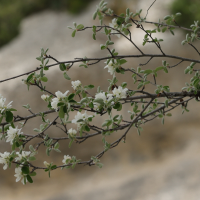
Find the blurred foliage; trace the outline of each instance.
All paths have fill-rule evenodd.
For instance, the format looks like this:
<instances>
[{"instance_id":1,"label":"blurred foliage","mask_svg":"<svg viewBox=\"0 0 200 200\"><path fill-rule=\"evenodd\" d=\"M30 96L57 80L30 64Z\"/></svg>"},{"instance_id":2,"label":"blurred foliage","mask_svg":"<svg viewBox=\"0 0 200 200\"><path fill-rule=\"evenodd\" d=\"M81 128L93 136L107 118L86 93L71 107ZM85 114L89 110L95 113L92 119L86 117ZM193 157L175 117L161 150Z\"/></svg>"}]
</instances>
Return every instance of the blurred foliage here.
<instances>
[{"instance_id":1,"label":"blurred foliage","mask_svg":"<svg viewBox=\"0 0 200 200\"><path fill-rule=\"evenodd\" d=\"M29 15L46 9L50 9L58 11L64 11L68 10L70 12L74 14L78 14L87 7L87 6L92 0L0 0L0 47L7 43L19 33L19 25L21 21L24 17Z\"/></svg>"},{"instance_id":2,"label":"blurred foliage","mask_svg":"<svg viewBox=\"0 0 200 200\"><path fill-rule=\"evenodd\" d=\"M200 6L200 1L198 0L189 0L191 1L185 0L174 0L171 5L170 8L170 12L173 14L180 12L183 15L180 17L176 18L177 23L181 26L187 27L189 28L192 23L193 25L194 19L195 21L200 20L200 14L199 10Z\"/></svg>"}]
</instances>

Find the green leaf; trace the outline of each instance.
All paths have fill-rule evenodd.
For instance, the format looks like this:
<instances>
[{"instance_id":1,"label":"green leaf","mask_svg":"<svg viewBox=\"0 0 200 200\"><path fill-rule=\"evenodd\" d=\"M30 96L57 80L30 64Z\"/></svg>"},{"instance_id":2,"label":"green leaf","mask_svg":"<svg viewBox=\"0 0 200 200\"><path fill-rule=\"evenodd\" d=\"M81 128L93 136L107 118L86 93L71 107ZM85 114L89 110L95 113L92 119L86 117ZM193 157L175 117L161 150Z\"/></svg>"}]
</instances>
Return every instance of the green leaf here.
<instances>
[{"instance_id":1,"label":"green leaf","mask_svg":"<svg viewBox=\"0 0 200 200\"><path fill-rule=\"evenodd\" d=\"M164 17L164 20L167 20L171 18L171 17L172 16L168 15Z\"/></svg>"},{"instance_id":2,"label":"green leaf","mask_svg":"<svg viewBox=\"0 0 200 200\"><path fill-rule=\"evenodd\" d=\"M28 158L29 161L33 161L37 159L33 156L32 156Z\"/></svg>"},{"instance_id":3,"label":"green leaf","mask_svg":"<svg viewBox=\"0 0 200 200\"><path fill-rule=\"evenodd\" d=\"M74 98L75 94L73 93L68 96L68 100L70 100Z\"/></svg>"},{"instance_id":4,"label":"green leaf","mask_svg":"<svg viewBox=\"0 0 200 200\"><path fill-rule=\"evenodd\" d=\"M160 70L164 69L164 67L162 66L158 67L153 71L156 72Z\"/></svg>"},{"instance_id":5,"label":"green leaf","mask_svg":"<svg viewBox=\"0 0 200 200\"><path fill-rule=\"evenodd\" d=\"M122 109L122 104L119 102L117 102L113 107L115 110L116 108L118 112L119 111Z\"/></svg>"},{"instance_id":6,"label":"green leaf","mask_svg":"<svg viewBox=\"0 0 200 200\"><path fill-rule=\"evenodd\" d=\"M80 24L76 27L78 30L85 28L84 27L84 25Z\"/></svg>"},{"instance_id":7,"label":"green leaf","mask_svg":"<svg viewBox=\"0 0 200 200\"><path fill-rule=\"evenodd\" d=\"M90 128L86 125L85 124L85 129L88 133L90 130Z\"/></svg>"},{"instance_id":8,"label":"green leaf","mask_svg":"<svg viewBox=\"0 0 200 200\"><path fill-rule=\"evenodd\" d=\"M9 111L18 111L16 109L10 108Z\"/></svg>"},{"instance_id":9,"label":"green leaf","mask_svg":"<svg viewBox=\"0 0 200 200\"><path fill-rule=\"evenodd\" d=\"M97 12L98 11L94 12L93 16L93 20L95 20L97 15Z\"/></svg>"},{"instance_id":10,"label":"green leaf","mask_svg":"<svg viewBox=\"0 0 200 200\"><path fill-rule=\"evenodd\" d=\"M34 152L35 150L33 146L31 145L30 144L29 148L31 152Z\"/></svg>"},{"instance_id":11,"label":"green leaf","mask_svg":"<svg viewBox=\"0 0 200 200\"><path fill-rule=\"evenodd\" d=\"M36 176L36 172L33 172L29 175L32 176Z\"/></svg>"},{"instance_id":12,"label":"green leaf","mask_svg":"<svg viewBox=\"0 0 200 200\"><path fill-rule=\"evenodd\" d=\"M143 73L148 74L152 73L153 71L154 70L147 69L146 71L145 69Z\"/></svg>"},{"instance_id":13,"label":"green leaf","mask_svg":"<svg viewBox=\"0 0 200 200\"><path fill-rule=\"evenodd\" d=\"M9 111L6 111L6 121L9 122L7 123L12 122L13 118L13 113Z\"/></svg>"},{"instance_id":14,"label":"green leaf","mask_svg":"<svg viewBox=\"0 0 200 200\"><path fill-rule=\"evenodd\" d=\"M35 73L33 73L29 75L27 79L27 83L28 82L33 78L34 74Z\"/></svg>"},{"instance_id":15,"label":"green leaf","mask_svg":"<svg viewBox=\"0 0 200 200\"><path fill-rule=\"evenodd\" d=\"M171 113L167 113L166 116L171 117L173 115Z\"/></svg>"},{"instance_id":16,"label":"green leaf","mask_svg":"<svg viewBox=\"0 0 200 200\"><path fill-rule=\"evenodd\" d=\"M61 71L65 71L66 69L66 67L64 63L61 63L59 66L59 67Z\"/></svg>"},{"instance_id":17,"label":"green leaf","mask_svg":"<svg viewBox=\"0 0 200 200\"><path fill-rule=\"evenodd\" d=\"M48 78L46 77L41 77L41 81L46 82L48 81Z\"/></svg>"},{"instance_id":18,"label":"green leaf","mask_svg":"<svg viewBox=\"0 0 200 200\"><path fill-rule=\"evenodd\" d=\"M27 166L23 166L21 169L23 174L29 174L29 167Z\"/></svg>"},{"instance_id":19,"label":"green leaf","mask_svg":"<svg viewBox=\"0 0 200 200\"><path fill-rule=\"evenodd\" d=\"M65 114L63 110L63 106L61 106L59 110L59 116L60 118L64 118Z\"/></svg>"},{"instance_id":20,"label":"green leaf","mask_svg":"<svg viewBox=\"0 0 200 200\"><path fill-rule=\"evenodd\" d=\"M106 49L106 46L104 45L99 46L101 47L101 51L102 50Z\"/></svg>"},{"instance_id":21,"label":"green leaf","mask_svg":"<svg viewBox=\"0 0 200 200\"><path fill-rule=\"evenodd\" d=\"M72 33L72 37L75 37L76 31L75 29Z\"/></svg>"},{"instance_id":22,"label":"green leaf","mask_svg":"<svg viewBox=\"0 0 200 200\"><path fill-rule=\"evenodd\" d=\"M31 177L32 176L27 175L26 177L29 183L33 183L33 181Z\"/></svg>"},{"instance_id":23,"label":"green leaf","mask_svg":"<svg viewBox=\"0 0 200 200\"><path fill-rule=\"evenodd\" d=\"M71 79L67 74L65 71L64 74L63 74L65 79L70 80Z\"/></svg>"},{"instance_id":24,"label":"green leaf","mask_svg":"<svg viewBox=\"0 0 200 200\"><path fill-rule=\"evenodd\" d=\"M127 62L125 59L120 59L119 64L120 62L120 66L121 65Z\"/></svg>"},{"instance_id":25,"label":"green leaf","mask_svg":"<svg viewBox=\"0 0 200 200\"><path fill-rule=\"evenodd\" d=\"M90 89L94 88L94 85L89 85L86 87Z\"/></svg>"},{"instance_id":26,"label":"green leaf","mask_svg":"<svg viewBox=\"0 0 200 200\"><path fill-rule=\"evenodd\" d=\"M2 121L4 116L1 116L0 119L0 124Z\"/></svg>"}]
</instances>

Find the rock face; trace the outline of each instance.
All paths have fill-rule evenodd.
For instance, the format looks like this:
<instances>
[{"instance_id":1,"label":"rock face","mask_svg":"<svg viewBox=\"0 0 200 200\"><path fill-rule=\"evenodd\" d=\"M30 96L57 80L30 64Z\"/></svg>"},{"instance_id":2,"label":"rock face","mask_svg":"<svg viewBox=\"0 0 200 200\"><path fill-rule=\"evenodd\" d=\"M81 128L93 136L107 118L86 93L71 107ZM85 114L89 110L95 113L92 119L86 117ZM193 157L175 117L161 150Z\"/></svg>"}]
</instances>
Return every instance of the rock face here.
<instances>
[{"instance_id":1,"label":"rock face","mask_svg":"<svg viewBox=\"0 0 200 200\"><path fill-rule=\"evenodd\" d=\"M191 113L181 116L181 108L173 113L173 117L165 122L166 124L162 126L160 120L155 120L151 123L144 126L144 131L140 137L136 133L135 129L132 129L127 138L126 144L120 144L119 147L108 152L101 160L105 165L103 169L98 169L94 167L78 167L73 172L72 170L52 173L52 178L47 180L46 173L40 171L34 185L28 185L22 188L20 184L12 184L13 187L8 188L6 184L10 184L14 182L14 170L0 171L1 175L1 195L5 200L15 198L16 200L26 198L34 194L34 200L62 200L66 199L71 200L81 199L96 200L102 199L111 200L131 199L136 200L176 200L197 199L200 195L198 189L200 185L199 172L198 168L200 160L198 155L200 138L199 133L199 113L197 108L198 104L194 103L189 106ZM0 50L0 59L1 67L0 80L33 70L39 66L39 62L35 59L40 53L40 47L49 48L49 54L60 61L64 61L85 56L90 57L95 57L106 56L108 52L100 51L100 44L104 43L106 38L102 35L97 35L97 41L93 43L92 36L92 31L88 30L77 34L75 38L71 38L71 32L66 26L72 26L74 21L89 26L94 23L91 18L93 12L95 8L96 1L87 11L80 16L72 16L66 13L58 13L47 11L32 16L24 20L21 26L21 34L6 46ZM30 93L21 82L22 77L8 82L1 83L1 89L0 93L8 99L8 101L14 100L13 106L19 110L18 114L24 116L29 115L21 106L29 103L34 112L45 110L46 106L40 97L42 93L35 88L30 88ZM103 69L106 64L102 62L88 69L82 69L75 65L68 73L72 80L81 80L83 84L93 84L96 86L101 85L102 90L107 88L107 79L111 78L106 69ZM83 160L90 158L91 155L95 155L102 150L102 143L97 142L102 139L100 137L80 145L74 144L71 149L61 149L68 154L77 155ZM183 69L188 66L185 62L177 68L174 68L169 72L170 76L163 75L158 81L166 85L169 84L173 87L174 91L180 91L185 81L189 81L191 77L183 75ZM60 89L63 92L69 89L72 91L71 82L64 79L62 74L57 67L52 67L50 71L45 72L49 79L48 89L53 93ZM165 35L164 40L172 46L167 45L163 47L166 52L187 57L196 57L190 49L186 47L181 47L180 43L185 36L180 36L177 40L170 35ZM118 41L116 36L115 41L115 49L123 54L138 53L127 41L122 38ZM150 20L157 20L157 16L161 18L165 15L166 10L162 10L165 5L157 1L149 12ZM134 38L137 45L141 45L143 34L133 27ZM40 119L31 121L28 127L23 132L29 131L36 127L41 123ZM130 60L131 67L137 68L139 63L145 63L146 59ZM162 60L156 59L151 61L147 68L156 67L160 65ZM120 79L119 83L125 81L131 86L132 82L131 77L126 76L126 80ZM52 161L61 163L62 157L56 154ZM150 45L145 51L150 52L155 52L159 51ZM145 6L148 8L146 1L139 1L141 7ZM168 59L171 65L176 64L177 61ZM1 141L1 152L6 148ZM7 174L12 171L11 176ZM180 74L180 67L182 70ZM11 188L13 192L10 193Z\"/></svg>"}]
</instances>

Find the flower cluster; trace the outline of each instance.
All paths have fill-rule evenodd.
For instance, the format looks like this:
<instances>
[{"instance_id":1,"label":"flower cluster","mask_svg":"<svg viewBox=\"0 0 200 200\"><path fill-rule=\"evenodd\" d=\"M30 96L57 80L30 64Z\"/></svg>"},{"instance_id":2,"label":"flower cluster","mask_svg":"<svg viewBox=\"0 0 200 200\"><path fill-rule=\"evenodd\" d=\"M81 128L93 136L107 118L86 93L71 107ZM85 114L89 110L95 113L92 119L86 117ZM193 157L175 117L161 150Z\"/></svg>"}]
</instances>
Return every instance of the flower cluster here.
<instances>
[{"instance_id":1,"label":"flower cluster","mask_svg":"<svg viewBox=\"0 0 200 200\"><path fill-rule=\"evenodd\" d=\"M16 154L18 157L15 158L16 161L23 161L25 159L26 160L29 155L30 157L31 152L29 151L22 151L21 154L18 152Z\"/></svg>"},{"instance_id":2,"label":"flower cluster","mask_svg":"<svg viewBox=\"0 0 200 200\"><path fill-rule=\"evenodd\" d=\"M72 81L71 83L74 90L78 90L76 89L80 88L81 84L81 81L77 80L76 81Z\"/></svg>"},{"instance_id":3,"label":"flower cluster","mask_svg":"<svg viewBox=\"0 0 200 200\"><path fill-rule=\"evenodd\" d=\"M7 103L7 107L6 104L5 106L6 98L2 98L4 97L0 94L0 111L2 114L4 110L11 107L12 105L10 104L14 101L11 101L8 105Z\"/></svg>"},{"instance_id":4,"label":"flower cluster","mask_svg":"<svg viewBox=\"0 0 200 200\"><path fill-rule=\"evenodd\" d=\"M104 92L99 92L101 93L97 93L95 96L95 100L100 99L102 99L104 104L106 105L104 106L105 108L112 99L113 99L113 95L111 94L107 94ZM98 109L101 107L101 104L97 102L94 102L94 106L97 110Z\"/></svg>"},{"instance_id":5,"label":"flower cluster","mask_svg":"<svg viewBox=\"0 0 200 200\"><path fill-rule=\"evenodd\" d=\"M4 164L3 168L5 171L8 167L10 160L9 161L10 157L10 153L8 152L6 152L2 153L4 154L0 153L0 163L3 164Z\"/></svg>"},{"instance_id":6,"label":"flower cluster","mask_svg":"<svg viewBox=\"0 0 200 200\"><path fill-rule=\"evenodd\" d=\"M107 64L104 68L104 69L107 68L108 68L108 72L112 75L114 75L116 67L115 63L111 62L113 61L111 59L108 64L106 63L108 62L104 62Z\"/></svg>"},{"instance_id":7,"label":"flower cluster","mask_svg":"<svg viewBox=\"0 0 200 200\"><path fill-rule=\"evenodd\" d=\"M116 34L119 39L121 35L120 34L117 30L121 30L121 29L117 23L117 19L115 17L113 20L112 18L112 23L109 23L109 26L115 29L118 29L116 30L111 29L113 30L110 32Z\"/></svg>"},{"instance_id":8,"label":"flower cluster","mask_svg":"<svg viewBox=\"0 0 200 200\"><path fill-rule=\"evenodd\" d=\"M77 132L76 130L71 128L71 129L68 130L68 133L71 138L74 138L76 136Z\"/></svg>"},{"instance_id":9,"label":"flower cluster","mask_svg":"<svg viewBox=\"0 0 200 200\"><path fill-rule=\"evenodd\" d=\"M18 127L14 128L13 128L10 126L7 132L6 139L7 137L6 142L10 142L11 146L13 144L13 140L17 137L23 134L24 133L20 131L22 130L17 128Z\"/></svg>"},{"instance_id":10,"label":"flower cluster","mask_svg":"<svg viewBox=\"0 0 200 200\"><path fill-rule=\"evenodd\" d=\"M72 123L76 124L77 126L78 131L82 126L83 125L88 124L89 120L89 118L90 118L94 117L91 115L87 115L87 113L86 112L82 114L81 112L77 112L77 115L75 115L75 119L72 120Z\"/></svg>"},{"instance_id":11,"label":"flower cluster","mask_svg":"<svg viewBox=\"0 0 200 200\"><path fill-rule=\"evenodd\" d=\"M59 102L60 101L67 96L67 95L69 91L68 89L64 94L62 92L58 91L54 94L56 94L56 98L53 98L51 104L52 108L54 108L57 112L58 108L58 105L57 105Z\"/></svg>"},{"instance_id":12,"label":"flower cluster","mask_svg":"<svg viewBox=\"0 0 200 200\"><path fill-rule=\"evenodd\" d=\"M113 92L112 90L114 96L117 98L126 98L127 97L127 93L128 89L126 88L123 89L120 85L118 88L114 88Z\"/></svg>"},{"instance_id":13,"label":"flower cluster","mask_svg":"<svg viewBox=\"0 0 200 200\"><path fill-rule=\"evenodd\" d=\"M71 156L67 155L68 156L64 155L64 159L62 161L63 164L68 164L71 159Z\"/></svg>"},{"instance_id":14,"label":"flower cluster","mask_svg":"<svg viewBox=\"0 0 200 200\"><path fill-rule=\"evenodd\" d=\"M22 181L21 181L24 185L27 181L26 175L23 174L22 171L21 167L17 167L16 169L15 167L15 175L14 175L16 178L16 182L20 181L22 178Z\"/></svg>"},{"instance_id":15,"label":"flower cluster","mask_svg":"<svg viewBox=\"0 0 200 200\"><path fill-rule=\"evenodd\" d=\"M47 95L43 94L41 97L44 101L48 101L47 100L49 97L49 95Z\"/></svg>"}]
</instances>

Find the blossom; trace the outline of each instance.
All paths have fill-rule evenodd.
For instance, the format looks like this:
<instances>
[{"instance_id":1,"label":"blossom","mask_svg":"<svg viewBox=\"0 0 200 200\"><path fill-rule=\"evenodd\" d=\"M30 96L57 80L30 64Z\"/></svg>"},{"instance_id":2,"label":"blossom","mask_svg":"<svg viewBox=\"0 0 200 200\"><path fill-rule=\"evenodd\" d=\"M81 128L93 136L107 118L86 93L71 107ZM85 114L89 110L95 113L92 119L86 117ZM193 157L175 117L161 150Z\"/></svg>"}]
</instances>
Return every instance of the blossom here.
<instances>
[{"instance_id":1,"label":"blossom","mask_svg":"<svg viewBox=\"0 0 200 200\"><path fill-rule=\"evenodd\" d=\"M57 112L58 108L57 104L59 103L59 99L57 98L53 98L51 103L51 107L54 108Z\"/></svg>"},{"instance_id":2,"label":"blossom","mask_svg":"<svg viewBox=\"0 0 200 200\"><path fill-rule=\"evenodd\" d=\"M112 23L109 23L109 26L115 29L121 30L119 28L119 25L117 24L117 20L115 17L112 21ZM119 39L121 35L120 34L118 31L112 29L111 32L112 33L116 34Z\"/></svg>"},{"instance_id":3,"label":"blossom","mask_svg":"<svg viewBox=\"0 0 200 200\"><path fill-rule=\"evenodd\" d=\"M76 116L75 114L75 119L72 120L72 123L77 124L77 128L80 129L82 125L87 123L88 122L88 118L93 117L92 115L87 115L86 111L84 114L83 114L79 112L78 111Z\"/></svg>"},{"instance_id":4,"label":"blossom","mask_svg":"<svg viewBox=\"0 0 200 200\"><path fill-rule=\"evenodd\" d=\"M0 109L1 113L6 109L11 107L12 105L10 104L14 101L11 101L8 105L7 103L7 107L5 104L6 98L2 98L4 97L0 94Z\"/></svg>"},{"instance_id":5,"label":"blossom","mask_svg":"<svg viewBox=\"0 0 200 200\"><path fill-rule=\"evenodd\" d=\"M58 91L55 93L57 98L53 98L51 103L51 107L55 109L57 111L58 110L58 106L57 105L61 99L66 97L68 92L70 91L68 90L63 94L62 92Z\"/></svg>"},{"instance_id":6,"label":"blossom","mask_svg":"<svg viewBox=\"0 0 200 200\"><path fill-rule=\"evenodd\" d=\"M113 75L115 71L115 67L113 62L112 61L111 59L108 64L104 67L105 68L103 69L108 68L108 72L112 75ZM107 63L106 61L105 63Z\"/></svg>"},{"instance_id":7,"label":"blossom","mask_svg":"<svg viewBox=\"0 0 200 200\"><path fill-rule=\"evenodd\" d=\"M118 98L126 98L127 96L126 92L129 90L126 88L123 89L120 85L118 88L114 88L113 92L112 90L114 96L116 96Z\"/></svg>"},{"instance_id":8,"label":"blossom","mask_svg":"<svg viewBox=\"0 0 200 200\"><path fill-rule=\"evenodd\" d=\"M107 94L106 96L105 92L101 92L95 95L95 99L102 99L104 103L108 103L113 97L112 98L112 94Z\"/></svg>"},{"instance_id":9,"label":"blossom","mask_svg":"<svg viewBox=\"0 0 200 200\"><path fill-rule=\"evenodd\" d=\"M48 168L50 165L48 162L44 161L44 165Z\"/></svg>"},{"instance_id":10,"label":"blossom","mask_svg":"<svg viewBox=\"0 0 200 200\"><path fill-rule=\"evenodd\" d=\"M46 95L44 93L41 97L45 102L49 97L49 95Z\"/></svg>"},{"instance_id":11,"label":"blossom","mask_svg":"<svg viewBox=\"0 0 200 200\"><path fill-rule=\"evenodd\" d=\"M15 173L17 174L13 175L16 177L16 182L20 181L22 179L21 183L22 182L24 184L25 184L26 176L24 176L22 172L21 167L17 167L19 168L15 168Z\"/></svg>"},{"instance_id":12,"label":"blossom","mask_svg":"<svg viewBox=\"0 0 200 200\"><path fill-rule=\"evenodd\" d=\"M14 141L15 137L20 135L24 133L20 131L22 130L17 128L18 127L14 128L13 128L10 126L7 132L7 134L6 138L7 138L6 142L10 142L11 146L13 143L13 139Z\"/></svg>"},{"instance_id":13,"label":"blossom","mask_svg":"<svg viewBox=\"0 0 200 200\"><path fill-rule=\"evenodd\" d=\"M5 165L3 167L3 168L5 171L8 167L10 156L10 154L11 153L7 152L2 153L4 154L0 153L1 158L0 156L0 163Z\"/></svg>"},{"instance_id":14,"label":"blossom","mask_svg":"<svg viewBox=\"0 0 200 200\"><path fill-rule=\"evenodd\" d=\"M59 100L67 96L67 93L70 91L68 90L63 94L62 92L58 91L55 93L56 95Z\"/></svg>"},{"instance_id":15,"label":"blossom","mask_svg":"<svg viewBox=\"0 0 200 200\"><path fill-rule=\"evenodd\" d=\"M32 153L29 151L22 151L21 155L19 152L15 153L19 156L14 159L17 161L21 161L24 157L25 159Z\"/></svg>"},{"instance_id":16,"label":"blossom","mask_svg":"<svg viewBox=\"0 0 200 200\"><path fill-rule=\"evenodd\" d=\"M67 162L67 160L71 160L71 156L67 155L68 156L64 155L64 159L62 161L63 164L66 164Z\"/></svg>"},{"instance_id":17,"label":"blossom","mask_svg":"<svg viewBox=\"0 0 200 200\"><path fill-rule=\"evenodd\" d=\"M76 130L71 128L71 129L68 130L68 133L72 138L76 136L77 132Z\"/></svg>"},{"instance_id":18,"label":"blossom","mask_svg":"<svg viewBox=\"0 0 200 200\"><path fill-rule=\"evenodd\" d=\"M82 83L78 80L74 81L71 82L71 83L74 90L76 90L81 84Z\"/></svg>"},{"instance_id":19,"label":"blossom","mask_svg":"<svg viewBox=\"0 0 200 200\"><path fill-rule=\"evenodd\" d=\"M107 104L112 98L113 100L113 95L111 94L107 94L107 96L105 92L99 92L101 93L97 93L95 96L95 99L102 99L105 104ZM98 102L94 102L94 106L97 107L101 106L100 105Z\"/></svg>"}]
</instances>

